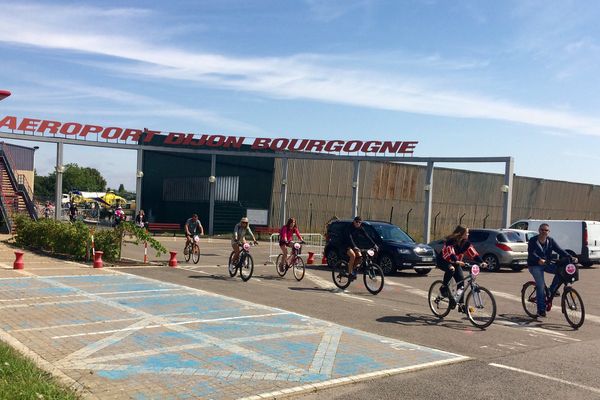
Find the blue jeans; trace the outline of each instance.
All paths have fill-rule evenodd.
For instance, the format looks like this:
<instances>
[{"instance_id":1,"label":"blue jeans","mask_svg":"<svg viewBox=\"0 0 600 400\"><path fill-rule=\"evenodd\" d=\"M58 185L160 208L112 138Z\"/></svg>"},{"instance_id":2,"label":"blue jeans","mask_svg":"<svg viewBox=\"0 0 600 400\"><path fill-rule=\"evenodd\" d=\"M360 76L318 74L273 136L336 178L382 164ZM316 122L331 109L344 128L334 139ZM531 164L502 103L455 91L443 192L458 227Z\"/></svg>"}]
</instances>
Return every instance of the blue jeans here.
<instances>
[{"instance_id":1,"label":"blue jeans","mask_svg":"<svg viewBox=\"0 0 600 400\"><path fill-rule=\"evenodd\" d=\"M557 270L556 264L552 263L552 264L533 266L528 266L528 269L534 278L536 285L536 301L537 305L538 313L545 312L546 310L545 291L545 287L544 272L554 274L553 280L549 289L551 293L560 283L560 277L556 274Z\"/></svg>"}]
</instances>

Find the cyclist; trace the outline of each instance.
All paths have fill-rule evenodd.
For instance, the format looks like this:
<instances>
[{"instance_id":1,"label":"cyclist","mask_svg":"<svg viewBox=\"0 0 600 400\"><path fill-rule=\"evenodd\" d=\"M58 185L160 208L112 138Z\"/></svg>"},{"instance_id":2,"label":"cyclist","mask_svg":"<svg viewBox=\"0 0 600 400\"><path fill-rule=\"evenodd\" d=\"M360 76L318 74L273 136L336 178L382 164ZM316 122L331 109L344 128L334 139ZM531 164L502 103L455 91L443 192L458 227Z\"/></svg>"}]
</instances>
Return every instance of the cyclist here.
<instances>
[{"instance_id":1,"label":"cyclist","mask_svg":"<svg viewBox=\"0 0 600 400\"><path fill-rule=\"evenodd\" d=\"M344 239L346 249L346 253L349 258L348 265L348 269L347 273L351 281L356 279L356 274L355 267L361 263L362 255L357 244L364 242L363 238L365 238L372 243L373 247L377 250L378 248L376 244L373 240L367 233L362 225L362 220L360 216L356 216L346 231Z\"/></svg>"},{"instance_id":2,"label":"cyclist","mask_svg":"<svg viewBox=\"0 0 600 400\"><path fill-rule=\"evenodd\" d=\"M284 265L288 264L287 246L290 248L294 233L298 239L303 243L305 243L297 227L296 220L295 218L289 218L286 224L280 229L279 236L279 245L283 256L281 264L278 267L282 270Z\"/></svg>"},{"instance_id":3,"label":"cyclist","mask_svg":"<svg viewBox=\"0 0 600 400\"><path fill-rule=\"evenodd\" d=\"M249 225L249 220L247 217L243 217L238 224L235 225L231 243L234 252L234 256L232 262L234 266L238 262L240 250L240 244L246 243L246 235L249 234L252 238L255 245L258 243Z\"/></svg>"},{"instance_id":4,"label":"cyclist","mask_svg":"<svg viewBox=\"0 0 600 400\"><path fill-rule=\"evenodd\" d=\"M197 235L204 235L204 231L203 227L198 218L198 215L194 213L191 218L187 220L184 226L186 239L186 243L184 249L184 254L187 254L189 244L193 238Z\"/></svg>"},{"instance_id":5,"label":"cyclist","mask_svg":"<svg viewBox=\"0 0 600 400\"><path fill-rule=\"evenodd\" d=\"M464 277L462 268L466 263L462 260L465 256L479 263L482 268L488 267L476 250L468 240L469 229L459 224L450 235L446 237L444 245L441 251L436 255L436 263L437 267L444 271L443 283L441 289L441 295L449 298L453 308L455 305L454 301L447 286L453 276L457 286L457 292L464 292Z\"/></svg>"},{"instance_id":6,"label":"cyclist","mask_svg":"<svg viewBox=\"0 0 600 400\"><path fill-rule=\"evenodd\" d=\"M534 278L536 285L536 302L538 311L537 313L538 317L546 317L545 285L544 272L551 273L555 275L549 289L550 293L560 285L560 278L557 273L557 265L551 262L551 257L553 251L561 256L572 260L572 262L577 263L577 258L572 257L557 244L555 240L549 236L550 226L546 223L542 223L538 230L539 234L531 238L528 243L528 269Z\"/></svg>"}]
</instances>

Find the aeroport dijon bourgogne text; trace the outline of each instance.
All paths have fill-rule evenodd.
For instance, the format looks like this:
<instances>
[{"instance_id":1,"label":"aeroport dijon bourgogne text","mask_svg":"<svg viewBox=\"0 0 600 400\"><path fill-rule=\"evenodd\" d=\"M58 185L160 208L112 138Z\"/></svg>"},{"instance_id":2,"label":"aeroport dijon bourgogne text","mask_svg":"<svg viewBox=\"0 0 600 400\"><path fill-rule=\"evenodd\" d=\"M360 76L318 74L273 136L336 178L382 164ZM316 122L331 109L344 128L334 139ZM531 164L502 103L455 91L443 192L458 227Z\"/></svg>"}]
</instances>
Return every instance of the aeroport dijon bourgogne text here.
<instances>
[{"instance_id":1,"label":"aeroport dijon bourgogne text","mask_svg":"<svg viewBox=\"0 0 600 400\"><path fill-rule=\"evenodd\" d=\"M73 122L62 122L51 120L6 116L0 120L0 130L34 134L39 133L43 136L61 135L67 138L79 140L88 140L99 139L122 143L173 146L185 146L206 147L230 149L241 149L243 145L249 145L251 150L326 152L408 154L413 154L418 141L394 141L328 140L281 138L249 138L238 136L232 136L171 132L164 133L160 131L123 128L111 126L107 127Z\"/></svg>"}]
</instances>

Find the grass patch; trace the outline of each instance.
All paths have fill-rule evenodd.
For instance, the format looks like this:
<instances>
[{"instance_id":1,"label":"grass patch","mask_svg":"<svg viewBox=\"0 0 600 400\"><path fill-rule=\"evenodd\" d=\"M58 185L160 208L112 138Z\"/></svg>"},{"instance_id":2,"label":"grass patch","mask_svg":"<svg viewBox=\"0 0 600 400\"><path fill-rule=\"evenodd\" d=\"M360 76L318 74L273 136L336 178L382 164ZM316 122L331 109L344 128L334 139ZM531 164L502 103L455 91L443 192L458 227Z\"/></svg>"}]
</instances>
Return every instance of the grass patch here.
<instances>
[{"instance_id":1,"label":"grass patch","mask_svg":"<svg viewBox=\"0 0 600 400\"><path fill-rule=\"evenodd\" d=\"M19 400L17 399L45 400L49 399L56 400L75 400L80 398L74 392L61 386L50 374L38 368L35 364L6 344L0 341L0 399Z\"/></svg>"}]
</instances>

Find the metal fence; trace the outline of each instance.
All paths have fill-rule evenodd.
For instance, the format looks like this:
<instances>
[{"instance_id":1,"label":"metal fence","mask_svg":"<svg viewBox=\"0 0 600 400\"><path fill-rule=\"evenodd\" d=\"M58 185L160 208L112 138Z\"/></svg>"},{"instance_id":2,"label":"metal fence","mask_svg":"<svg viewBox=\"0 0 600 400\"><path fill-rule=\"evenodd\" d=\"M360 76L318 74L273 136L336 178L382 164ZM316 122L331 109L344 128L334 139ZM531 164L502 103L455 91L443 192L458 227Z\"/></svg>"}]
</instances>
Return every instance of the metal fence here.
<instances>
[{"instance_id":1,"label":"metal fence","mask_svg":"<svg viewBox=\"0 0 600 400\"><path fill-rule=\"evenodd\" d=\"M309 252L314 253L315 258L321 258L323 254L324 242L324 238L322 234L318 233L306 233L302 235L305 243L302 248L302 252L301 256L307 257ZM273 233L270 238L269 263L275 264L278 256L281 252L279 245L279 233Z\"/></svg>"}]
</instances>

